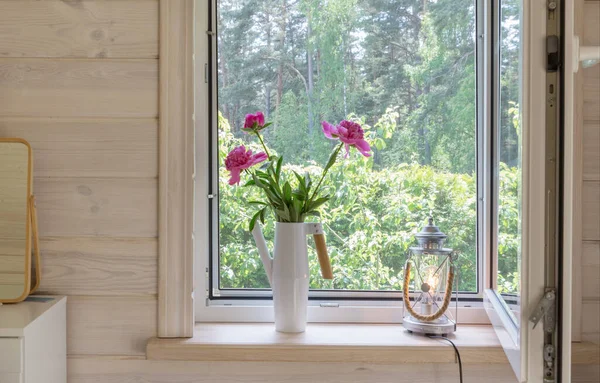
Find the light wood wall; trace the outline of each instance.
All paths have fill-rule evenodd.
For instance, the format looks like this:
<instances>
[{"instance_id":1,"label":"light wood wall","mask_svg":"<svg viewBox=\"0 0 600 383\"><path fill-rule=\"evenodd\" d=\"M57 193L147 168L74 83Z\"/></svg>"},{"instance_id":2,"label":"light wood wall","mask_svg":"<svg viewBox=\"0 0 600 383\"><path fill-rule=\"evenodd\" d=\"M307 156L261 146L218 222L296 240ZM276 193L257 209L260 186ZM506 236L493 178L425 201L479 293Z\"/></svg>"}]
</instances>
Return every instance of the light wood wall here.
<instances>
[{"instance_id":1,"label":"light wood wall","mask_svg":"<svg viewBox=\"0 0 600 383\"><path fill-rule=\"evenodd\" d=\"M35 156L34 190L38 198L44 276L41 292L68 295L69 383L108 383L130 381L150 383L185 382L237 382L244 380L276 383L285 380L297 382L446 382L456 377L456 365L410 365L382 366L343 364L310 365L290 363L274 365L265 363L198 363L145 361L145 343L157 330L157 298L158 47L159 41L158 0L0 0L0 137L25 137L32 145ZM585 283L583 311L591 318L600 318L598 286L593 277L600 266L600 238L597 223L599 204L598 132L600 125L599 74L589 69L586 73L586 139L585 170L586 226L582 269ZM489 383L514 382L512 371L507 365L466 365L466 382L479 382L484 375ZM600 330L593 321L583 323L584 339L597 339ZM585 19L592 35L599 22ZM590 2L589 9L597 9L599 4Z\"/></svg>"},{"instance_id":2,"label":"light wood wall","mask_svg":"<svg viewBox=\"0 0 600 383\"><path fill-rule=\"evenodd\" d=\"M146 339L156 335L157 307L158 64L159 20L158 0L41 1L25 0L0 0L0 137L22 137L32 144L34 155L34 192L37 196L44 277L40 289L44 293L68 295L68 353L70 358L109 356L113 358L144 358Z\"/></svg>"},{"instance_id":3,"label":"light wood wall","mask_svg":"<svg viewBox=\"0 0 600 383\"><path fill-rule=\"evenodd\" d=\"M582 316L581 321L581 340L590 341L600 344L600 179L600 64L583 70L583 142L583 185L582 208L583 238L581 264L581 279L575 282L581 283ZM587 0L584 4L583 17L583 36L581 36L583 45L600 45L600 1Z\"/></svg>"}]
</instances>

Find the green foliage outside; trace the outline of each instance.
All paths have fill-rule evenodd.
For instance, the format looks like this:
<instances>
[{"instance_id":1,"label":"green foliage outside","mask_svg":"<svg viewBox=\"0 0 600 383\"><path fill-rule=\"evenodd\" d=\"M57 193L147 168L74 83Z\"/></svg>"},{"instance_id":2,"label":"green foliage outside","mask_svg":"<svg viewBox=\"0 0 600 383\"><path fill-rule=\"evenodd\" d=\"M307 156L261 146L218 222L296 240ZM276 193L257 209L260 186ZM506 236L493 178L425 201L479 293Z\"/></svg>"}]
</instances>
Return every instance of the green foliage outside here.
<instances>
[{"instance_id":1,"label":"green foliage outside","mask_svg":"<svg viewBox=\"0 0 600 383\"><path fill-rule=\"evenodd\" d=\"M336 162L325 182L333 198L320 209L335 275L334 282L320 280L316 255L310 252L311 288L399 290L407 249L415 244L414 236L432 214L438 226L449 236L447 244L459 253L460 290L475 291L477 285L476 236L477 213L476 142L475 2L471 0L219 0L219 153L221 166L228 151L242 143L255 150L261 150L241 131L245 114L262 110L274 124L263 132L270 151L285 158L284 170L319 175L335 144L323 137L319 121L337 122L348 117L362 124L375 156ZM518 101L518 41L507 23L506 55L501 62L502 90L500 149L499 285L500 292L518 292L518 262L520 251L520 183ZM220 169L220 284L222 288L268 288L268 281L247 224L258 208L244 203L262 197L257 189L227 186L227 171ZM518 0L506 0L506 17L514 19L518 13ZM272 240L275 219L268 217L264 237Z\"/></svg>"},{"instance_id":2,"label":"green foliage outside","mask_svg":"<svg viewBox=\"0 0 600 383\"><path fill-rule=\"evenodd\" d=\"M400 290L403 268L408 248L415 245L414 236L426 222L430 213L435 212L436 223L449 235L449 245L460 254L458 265L461 291L476 291L476 181L474 176L437 171L430 166L402 164L378 170L374 169L374 161L354 153L355 158L335 164L325 182L333 197L321 211L335 276L334 283L321 279L313 242L309 241L310 253L311 288L325 288L367 290ZM268 281L251 234L248 230L248 222L258 208L245 202L263 197L257 188L232 187L227 184L229 174L223 169L220 173L220 236L221 288L269 288ZM520 173L514 168L503 167L503 180L512 179L502 185L504 196L513 196L503 200L502 224L515 234L502 236L500 240L504 257L499 267L508 270L516 270L516 252L519 246L516 234L517 180ZM231 148L243 143L242 139L234 137L226 120L220 115L220 137L219 156L222 162ZM287 174L293 170L301 174L308 172L314 178L321 173L323 166L315 163L304 166L283 165ZM264 233L268 240L274 237L274 217L268 215ZM366 137L375 136L374 129L368 129ZM251 149L260 150L259 144L250 144ZM509 283L505 288L512 288Z\"/></svg>"}]
</instances>

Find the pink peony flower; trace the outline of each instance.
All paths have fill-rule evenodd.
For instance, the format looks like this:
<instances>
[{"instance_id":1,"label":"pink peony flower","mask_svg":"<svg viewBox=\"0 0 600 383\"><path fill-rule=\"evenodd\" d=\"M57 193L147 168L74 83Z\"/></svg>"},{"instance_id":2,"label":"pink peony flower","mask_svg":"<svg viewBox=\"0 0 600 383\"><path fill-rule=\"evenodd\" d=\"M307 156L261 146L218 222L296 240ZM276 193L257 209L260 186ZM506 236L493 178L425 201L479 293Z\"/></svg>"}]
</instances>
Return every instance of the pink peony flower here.
<instances>
[{"instance_id":1,"label":"pink peony flower","mask_svg":"<svg viewBox=\"0 0 600 383\"><path fill-rule=\"evenodd\" d=\"M359 124L348 120L343 120L339 125L335 126L325 121L322 122L322 129L326 137L330 139L338 139L344 143L345 143L346 152L346 156L348 156L350 146L354 146L364 157L371 157L370 149L371 150L370 146L366 140L364 140L364 132Z\"/></svg>"},{"instance_id":2,"label":"pink peony flower","mask_svg":"<svg viewBox=\"0 0 600 383\"><path fill-rule=\"evenodd\" d=\"M247 114L245 118L244 129L248 129L263 128L265 125L265 118L263 113L259 111L254 114Z\"/></svg>"},{"instance_id":3,"label":"pink peony flower","mask_svg":"<svg viewBox=\"0 0 600 383\"><path fill-rule=\"evenodd\" d=\"M227 156L225 160L225 167L230 173L229 185L239 184L240 180L240 174L242 170L247 169L255 165L268 159L268 155L262 152L253 155L251 150L248 150L242 145L233 149Z\"/></svg>"}]
</instances>

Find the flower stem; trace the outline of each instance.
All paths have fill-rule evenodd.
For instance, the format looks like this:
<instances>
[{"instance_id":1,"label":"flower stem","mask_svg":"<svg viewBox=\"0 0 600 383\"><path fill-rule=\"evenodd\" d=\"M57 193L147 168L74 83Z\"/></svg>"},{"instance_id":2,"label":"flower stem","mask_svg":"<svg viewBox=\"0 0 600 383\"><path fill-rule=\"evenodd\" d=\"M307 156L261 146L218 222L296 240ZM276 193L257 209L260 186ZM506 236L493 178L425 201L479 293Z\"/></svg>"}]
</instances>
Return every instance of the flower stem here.
<instances>
[{"instance_id":1,"label":"flower stem","mask_svg":"<svg viewBox=\"0 0 600 383\"><path fill-rule=\"evenodd\" d=\"M332 165L334 160L335 159L336 159L338 155L344 144L340 143L336 149L334 151L330 157L327 165L323 172L321 177L311 197L307 202L309 207L310 205L317 194L321 185L321 184Z\"/></svg>"},{"instance_id":2,"label":"flower stem","mask_svg":"<svg viewBox=\"0 0 600 383\"><path fill-rule=\"evenodd\" d=\"M269 160L271 160L271 157L265 144L259 132L257 131L255 132L267 155Z\"/></svg>"}]
</instances>

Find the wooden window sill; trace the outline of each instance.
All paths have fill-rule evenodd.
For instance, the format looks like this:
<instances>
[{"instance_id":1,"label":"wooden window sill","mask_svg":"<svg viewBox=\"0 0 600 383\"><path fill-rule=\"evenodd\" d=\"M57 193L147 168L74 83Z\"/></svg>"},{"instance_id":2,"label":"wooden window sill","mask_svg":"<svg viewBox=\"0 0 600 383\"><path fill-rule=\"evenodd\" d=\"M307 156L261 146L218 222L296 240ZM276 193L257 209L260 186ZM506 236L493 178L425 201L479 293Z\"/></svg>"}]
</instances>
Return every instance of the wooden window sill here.
<instances>
[{"instance_id":1,"label":"wooden window sill","mask_svg":"<svg viewBox=\"0 0 600 383\"><path fill-rule=\"evenodd\" d=\"M273 323L201 323L196 326L193 339L166 339L152 338L147 345L147 359L152 360L205 361L282 362L352 362L382 364L415 363L455 363L454 349L445 341L407 333L401 325L339 324L309 324L305 333L297 334L286 334L275 332ZM503 351L491 326L466 326L458 326L458 331L449 337L458 346L463 363L508 363Z\"/></svg>"},{"instance_id":2,"label":"wooden window sill","mask_svg":"<svg viewBox=\"0 0 600 383\"><path fill-rule=\"evenodd\" d=\"M445 341L407 333L401 325L361 324L309 324L305 333L297 334L286 334L275 332L273 323L201 323L196 325L193 339L167 339L151 338L147 345L147 360L267 362L350 362L376 364L445 363L455 363L455 355L452 347ZM508 361L492 327L479 325L459 325L456 333L448 337L459 347L463 363L508 364ZM573 348L573 364L598 364L600 360L600 350L598 345L587 343L574 343Z\"/></svg>"}]
</instances>

